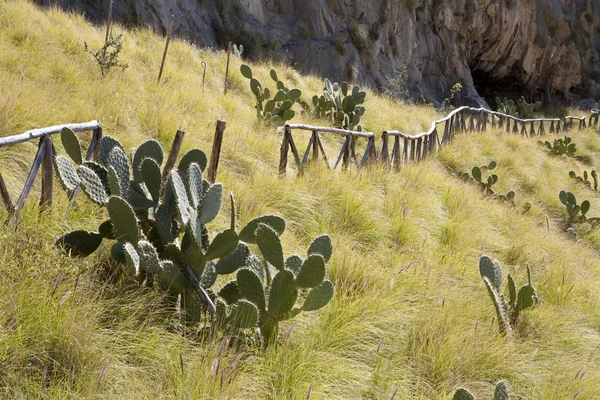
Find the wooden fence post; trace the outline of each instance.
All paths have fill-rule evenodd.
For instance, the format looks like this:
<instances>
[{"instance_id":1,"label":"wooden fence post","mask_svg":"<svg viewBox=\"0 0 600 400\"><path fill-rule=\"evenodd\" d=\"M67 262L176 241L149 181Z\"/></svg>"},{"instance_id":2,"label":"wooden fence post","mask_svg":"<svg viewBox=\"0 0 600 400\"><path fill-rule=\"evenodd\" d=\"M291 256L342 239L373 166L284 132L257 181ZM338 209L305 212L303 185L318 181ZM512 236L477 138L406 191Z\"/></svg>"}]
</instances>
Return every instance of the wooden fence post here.
<instances>
[{"instance_id":1,"label":"wooden fence post","mask_svg":"<svg viewBox=\"0 0 600 400\"><path fill-rule=\"evenodd\" d=\"M209 164L208 173L208 182L214 183L216 178L222 143L224 131L226 127L226 121L218 120L216 124L215 135L214 134L213 145Z\"/></svg>"},{"instance_id":2,"label":"wooden fence post","mask_svg":"<svg viewBox=\"0 0 600 400\"><path fill-rule=\"evenodd\" d=\"M185 132L181 130L177 130L170 150L168 158L163 170L162 177L162 181L164 182L171 171L174 167L180 151L185 134Z\"/></svg>"},{"instance_id":3,"label":"wooden fence post","mask_svg":"<svg viewBox=\"0 0 600 400\"><path fill-rule=\"evenodd\" d=\"M228 93L227 92L228 86L228 73L230 61L230 57L232 48L232 44L231 40L228 44L227 55L226 67L224 85L224 94Z\"/></svg>"},{"instance_id":4,"label":"wooden fence post","mask_svg":"<svg viewBox=\"0 0 600 400\"><path fill-rule=\"evenodd\" d=\"M52 139L49 135L45 137L42 145L45 146L45 152L42 165L42 184L40 200L40 211L50 208L52 206L53 184L53 144Z\"/></svg>"},{"instance_id":5,"label":"wooden fence post","mask_svg":"<svg viewBox=\"0 0 600 400\"><path fill-rule=\"evenodd\" d=\"M374 140L374 136L373 136L368 139L367 149L366 147L366 149L360 164L359 169L363 167L368 161L372 160L375 149L374 150L375 145Z\"/></svg>"},{"instance_id":6,"label":"wooden fence post","mask_svg":"<svg viewBox=\"0 0 600 400\"><path fill-rule=\"evenodd\" d=\"M550 133L554 133L555 132L554 121L553 119L551 122L551 123L549 131Z\"/></svg>"},{"instance_id":7,"label":"wooden fence post","mask_svg":"<svg viewBox=\"0 0 600 400\"><path fill-rule=\"evenodd\" d=\"M205 81L206 71L206 67L207 65L205 61L201 61L201 66L203 67L202 84L202 92L204 92Z\"/></svg>"},{"instance_id":8,"label":"wooden fence post","mask_svg":"<svg viewBox=\"0 0 600 400\"><path fill-rule=\"evenodd\" d=\"M174 19L174 15L171 15L167 33L166 42L164 51L157 81L157 84L160 83L166 58L172 30L172 27Z\"/></svg>"},{"instance_id":9,"label":"wooden fence post","mask_svg":"<svg viewBox=\"0 0 600 400\"><path fill-rule=\"evenodd\" d=\"M19 213L23 206L29 194L34 182L36 176L43 159L45 153L45 149L44 142L45 136L41 137L38 145L38 149L28 176L25 183L23 190L16 204L10 217L8 222L9 226L13 226L17 222Z\"/></svg>"},{"instance_id":10,"label":"wooden fence post","mask_svg":"<svg viewBox=\"0 0 600 400\"><path fill-rule=\"evenodd\" d=\"M108 42L111 25L112 15L113 4L113 0L110 0L109 4L109 8L107 20L107 26L105 38L105 44Z\"/></svg>"},{"instance_id":11,"label":"wooden fence post","mask_svg":"<svg viewBox=\"0 0 600 400\"><path fill-rule=\"evenodd\" d=\"M521 124L521 135L523 136L527 136L526 122L524 121L522 121Z\"/></svg>"},{"instance_id":12,"label":"wooden fence post","mask_svg":"<svg viewBox=\"0 0 600 400\"><path fill-rule=\"evenodd\" d=\"M305 152L301 164L303 169L305 167L307 162L310 155L311 150L315 149L316 143L316 131L312 131L312 133L307 147ZM315 153L313 150L313 160L315 157Z\"/></svg>"},{"instance_id":13,"label":"wooden fence post","mask_svg":"<svg viewBox=\"0 0 600 400\"><path fill-rule=\"evenodd\" d=\"M316 133L316 137L317 145L318 149L320 149L323 159L329 170L331 167L329 164L329 162L324 150L324 149L320 140L320 137L317 131Z\"/></svg>"},{"instance_id":14,"label":"wooden fence post","mask_svg":"<svg viewBox=\"0 0 600 400\"><path fill-rule=\"evenodd\" d=\"M287 159L289 148L288 135L289 125L286 125L284 129L284 133L280 150L280 154L279 175L283 177L286 173L287 163Z\"/></svg>"},{"instance_id":15,"label":"wooden fence post","mask_svg":"<svg viewBox=\"0 0 600 400\"><path fill-rule=\"evenodd\" d=\"M379 160L385 163L389 163L389 136L387 132L388 131L383 131L381 139L382 141L379 154L378 159Z\"/></svg>"},{"instance_id":16,"label":"wooden fence post","mask_svg":"<svg viewBox=\"0 0 600 400\"><path fill-rule=\"evenodd\" d=\"M544 120L540 121L540 125L539 128L538 133L540 136L545 135L544 121L542 121Z\"/></svg>"},{"instance_id":17,"label":"wooden fence post","mask_svg":"<svg viewBox=\"0 0 600 400\"><path fill-rule=\"evenodd\" d=\"M394 140L394 144L392 152L392 167L396 168L400 166L401 157L400 150L400 137L395 135Z\"/></svg>"},{"instance_id":18,"label":"wooden fence post","mask_svg":"<svg viewBox=\"0 0 600 400\"><path fill-rule=\"evenodd\" d=\"M9 213L12 213L12 211L14 207L2 175L0 173L0 195L6 208Z\"/></svg>"}]
</instances>

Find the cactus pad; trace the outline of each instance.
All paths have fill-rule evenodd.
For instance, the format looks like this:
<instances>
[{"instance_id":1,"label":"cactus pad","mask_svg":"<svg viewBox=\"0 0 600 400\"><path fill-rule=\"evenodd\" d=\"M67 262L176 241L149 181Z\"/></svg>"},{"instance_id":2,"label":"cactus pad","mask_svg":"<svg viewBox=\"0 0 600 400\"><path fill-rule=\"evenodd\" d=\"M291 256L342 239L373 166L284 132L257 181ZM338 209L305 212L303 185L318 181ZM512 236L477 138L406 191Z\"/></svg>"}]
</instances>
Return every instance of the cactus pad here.
<instances>
[{"instance_id":1,"label":"cactus pad","mask_svg":"<svg viewBox=\"0 0 600 400\"><path fill-rule=\"evenodd\" d=\"M265 272L263 264L259 258L255 255L252 255L247 259L246 264L246 268L253 272L259 279L262 285L263 283L264 286L265 280Z\"/></svg>"},{"instance_id":2,"label":"cactus pad","mask_svg":"<svg viewBox=\"0 0 600 400\"><path fill-rule=\"evenodd\" d=\"M258 321L258 310L256 306L250 302L242 299L232 306L231 312L228 318L229 324L240 329L249 329L256 326Z\"/></svg>"},{"instance_id":3,"label":"cactus pad","mask_svg":"<svg viewBox=\"0 0 600 400\"><path fill-rule=\"evenodd\" d=\"M230 254L226 256L220 258L216 265L216 269L218 274L229 274L234 272L246 264L246 260L249 255L249 250L247 246L243 243L238 243L236 249Z\"/></svg>"},{"instance_id":4,"label":"cactus pad","mask_svg":"<svg viewBox=\"0 0 600 400\"><path fill-rule=\"evenodd\" d=\"M296 277L295 282L298 287L305 288L310 288L320 285L325 276L325 262L323 258L320 254L312 254L304 261L301 268Z\"/></svg>"},{"instance_id":5,"label":"cactus pad","mask_svg":"<svg viewBox=\"0 0 600 400\"><path fill-rule=\"evenodd\" d=\"M260 250L266 261L279 270L283 270L284 266L283 250L280 239L275 231L267 225L260 223L256 231L256 241Z\"/></svg>"},{"instance_id":6,"label":"cactus pad","mask_svg":"<svg viewBox=\"0 0 600 400\"><path fill-rule=\"evenodd\" d=\"M131 243L126 242L123 247L126 264L128 269L133 276L133 274L137 275L139 273L140 261L140 257L135 248Z\"/></svg>"},{"instance_id":7,"label":"cactus pad","mask_svg":"<svg viewBox=\"0 0 600 400\"><path fill-rule=\"evenodd\" d=\"M182 302L182 307L185 309L186 321L190 323L195 323L199 322L203 311L203 305L201 300L198 294L192 289L187 288L183 291Z\"/></svg>"},{"instance_id":8,"label":"cactus pad","mask_svg":"<svg viewBox=\"0 0 600 400\"><path fill-rule=\"evenodd\" d=\"M303 261L298 255L294 254L292 255L286 259L285 264L285 269L291 272L292 272L296 277L302 266Z\"/></svg>"},{"instance_id":9,"label":"cactus pad","mask_svg":"<svg viewBox=\"0 0 600 400\"><path fill-rule=\"evenodd\" d=\"M66 254L72 257L86 257L93 253L100 245L103 239L102 234L80 230L78 231L72 231L61 237L55 242L56 246L61 248Z\"/></svg>"},{"instance_id":10,"label":"cactus pad","mask_svg":"<svg viewBox=\"0 0 600 400\"><path fill-rule=\"evenodd\" d=\"M102 182L98 176L94 171L87 167L82 165L78 167L77 171L84 191L92 201L100 205L105 205L108 201L108 196L105 187Z\"/></svg>"},{"instance_id":11,"label":"cactus pad","mask_svg":"<svg viewBox=\"0 0 600 400\"><path fill-rule=\"evenodd\" d=\"M121 194L125 195L128 193L129 189L130 174L129 165L126 152L121 147L115 146L109 153L107 159L106 167L113 167L115 171L117 176Z\"/></svg>"},{"instance_id":12,"label":"cactus pad","mask_svg":"<svg viewBox=\"0 0 600 400\"><path fill-rule=\"evenodd\" d=\"M497 291L495 289L493 285L487 276L484 276L483 279L486 286L488 290L488 293L494 305L497 315L499 326L500 332L507 335L512 332L509 321L507 306L502 295Z\"/></svg>"},{"instance_id":13,"label":"cactus pad","mask_svg":"<svg viewBox=\"0 0 600 400\"><path fill-rule=\"evenodd\" d=\"M185 187L184 183L178 171L174 170L170 172L170 178L169 182L174 195L176 205L179 218L183 225L187 225L190 217L188 209L189 209L189 204Z\"/></svg>"},{"instance_id":14,"label":"cactus pad","mask_svg":"<svg viewBox=\"0 0 600 400\"><path fill-rule=\"evenodd\" d=\"M71 159L79 166L82 162L82 156L80 143L75 133L69 128L66 127L61 129L61 141L65 150Z\"/></svg>"},{"instance_id":15,"label":"cactus pad","mask_svg":"<svg viewBox=\"0 0 600 400\"><path fill-rule=\"evenodd\" d=\"M212 221L217 216L221 206L222 200L222 185L218 183L209 188L207 192L202 201L199 212L200 223L205 224Z\"/></svg>"},{"instance_id":16,"label":"cactus pad","mask_svg":"<svg viewBox=\"0 0 600 400\"><path fill-rule=\"evenodd\" d=\"M141 169L142 168L144 159L149 158L153 159L160 168L161 163L162 165L164 155L163 150L159 143L154 140L149 140L140 145L140 146L132 157L133 171L134 180L140 184L143 180L143 175Z\"/></svg>"},{"instance_id":17,"label":"cactus pad","mask_svg":"<svg viewBox=\"0 0 600 400\"><path fill-rule=\"evenodd\" d=\"M325 306L332 299L334 290L333 283L327 280L322 282L319 286L317 286L310 291L302 307L302 311L313 311L321 308Z\"/></svg>"},{"instance_id":18,"label":"cactus pad","mask_svg":"<svg viewBox=\"0 0 600 400\"><path fill-rule=\"evenodd\" d=\"M494 393L494 400L509 400L509 395L507 386L505 382L501 381L496 384L496 385Z\"/></svg>"},{"instance_id":19,"label":"cactus pad","mask_svg":"<svg viewBox=\"0 0 600 400\"><path fill-rule=\"evenodd\" d=\"M264 289L261 281L254 271L245 268L239 270L237 273L237 283L238 289L243 297L257 306L261 310L265 310L266 302Z\"/></svg>"},{"instance_id":20,"label":"cactus pad","mask_svg":"<svg viewBox=\"0 0 600 400\"><path fill-rule=\"evenodd\" d=\"M281 315L291 310L296 302L298 292L294 283L294 278L291 272L283 270L278 273L273 279L269 295L268 312L276 316Z\"/></svg>"},{"instance_id":21,"label":"cactus pad","mask_svg":"<svg viewBox=\"0 0 600 400\"><path fill-rule=\"evenodd\" d=\"M118 241L124 241L137 244L139 240L139 232L137 220L133 210L126 201L121 198L113 195L108 201L107 208L114 228L115 236Z\"/></svg>"},{"instance_id":22,"label":"cactus pad","mask_svg":"<svg viewBox=\"0 0 600 400\"><path fill-rule=\"evenodd\" d=\"M217 273L215 267L215 263L210 261L205 264L204 269L200 277L199 281L200 285L204 288L210 288L215 282L217 278Z\"/></svg>"},{"instance_id":23,"label":"cactus pad","mask_svg":"<svg viewBox=\"0 0 600 400\"><path fill-rule=\"evenodd\" d=\"M333 250L331 239L327 234L319 236L313 241L308 250L308 255L315 254L319 254L322 256L326 263L330 260Z\"/></svg>"},{"instance_id":24,"label":"cactus pad","mask_svg":"<svg viewBox=\"0 0 600 400\"><path fill-rule=\"evenodd\" d=\"M142 180L155 203L158 203L160 197L161 179L161 173L159 164L155 160L151 158L146 158L142 161L141 168Z\"/></svg>"},{"instance_id":25,"label":"cactus pad","mask_svg":"<svg viewBox=\"0 0 600 400\"><path fill-rule=\"evenodd\" d=\"M481 277L483 278L487 277L495 291L500 292L502 283L502 274L500 265L497 260L493 260L486 256L481 256L479 264Z\"/></svg>"},{"instance_id":26,"label":"cactus pad","mask_svg":"<svg viewBox=\"0 0 600 400\"><path fill-rule=\"evenodd\" d=\"M175 265L170 261L162 261L160 264L161 268L159 276L159 283L162 288L169 291L172 295L176 295L181 294L185 286L185 281L184 276L180 268Z\"/></svg>"},{"instance_id":27,"label":"cactus pad","mask_svg":"<svg viewBox=\"0 0 600 400\"><path fill-rule=\"evenodd\" d=\"M113 148L120 147L124 152L124 150L120 142L110 136L103 136L100 142L100 158L103 164L106 166L108 165L108 157Z\"/></svg>"},{"instance_id":28,"label":"cactus pad","mask_svg":"<svg viewBox=\"0 0 600 400\"><path fill-rule=\"evenodd\" d=\"M519 311L521 311L531 307L535 304L534 295L535 297L535 292L532 286L527 285L520 288L517 295L517 301L516 306Z\"/></svg>"},{"instance_id":29,"label":"cactus pad","mask_svg":"<svg viewBox=\"0 0 600 400\"><path fill-rule=\"evenodd\" d=\"M115 237L113 229L113 225L110 219L102 223L99 227L99 232L102 237L106 239L115 239Z\"/></svg>"},{"instance_id":30,"label":"cactus pad","mask_svg":"<svg viewBox=\"0 0 600 400\"><path fill-rule=\"evenodd\" d=\"M190 203L193 208L197 209L200 203L201 199L203 195L202 178L202 171L197 163L191 163L186 173L186 188L188 192L189 200Z\"/></svg>"},{"instance_id":31,"label":"cactus pad","mask_svg":"<svg viewBox=\"0 0 600 400\"><path fill-rule=\"evenodd\" d=\"M61 183L66 190L73 191L81 184L81 180L78 175L77 171L71 162L66 156L59 155L54 158L54 162L55 168L58 174L59 179Z\"/></svg>"},{"instance_id":32,"label":"cactus pad","mask_svg":"<svg viewBox=\"0 0 600 400\"><path fill-rule=\"evenodd\" d=\"M202 171L205 171L207 163L207 156L202 150L198 149L192 149L185 154L180 161L177 168L181 171L187 171L189 167L192 163L197 163L200 167Z\"/></svg>"},{"instance_id":33,"label":"cactus pad","mask_svg":"<svg viewBox=\"0 0 600 400\"><path fill-rule=\"evenodd\" d=\"M279 216L273 215L266 215L257 218L251 221L241 230L239 235L241 240L247 243L256 243L256 231L260 223L270 226L280 237L284 233L285 229L285 220Z\"/></svg>"},{"instance_id":34,"label":"cactus pad","mask_svg":"<svg viewBox=\"0 0 600 400\"><path fill-rule=\"evenodd\" d=\"M472 394L467 390L463 388L459 388L455 393L452 399L453 400L474 400L474 398Z\"/></svg>"},{"instance_id":35,"label":"cactus pad","mask_svg":"<svg viewBox=\"0 0 600 400\"><path fill-rule=\"evenodd\" d=\"M121 189L119 181L119 179L115 170L112 166L108 166L108 180L109 184L110 194L114 196L121 196Z\"/></svg>"},{"instance_id":36,"label":"cactus pad","mask_svg":"<svg viewBox=\"0 0 600 400\"><path fill-rule=\"evenodd\" d=\"M160 267L160 261L156 250L152 244L144 240L140 240L137 244L137 251L139 255L140 260L140 264L147 272L152 274L158 272Z\"/></svg>"},{"instance_id":37,"label":"cactus pad","mask_svg":"<svg viewBox=\"0 0 600 400\"><path fill-rule=\"evenodd\" d=\"M242 297L241 293L238 287L237 281L233 280L224 285L218 292L218 296L223 299L226 303L230 305L235 303L241 299Z\"/></svg>"},{"instance_id":38,"label":"cactus pad","mask_svg":"<svg viewBox=\"0 0 600 400\"><path fill-rule=\"evenodd\" d=\"M212 260L218 258L224 257L231 254L237 248L238 240L238 236L236 232L229 229L217 234L210 244L206 252L205 256L207 260Z\"/></svg>"}]
</instances>

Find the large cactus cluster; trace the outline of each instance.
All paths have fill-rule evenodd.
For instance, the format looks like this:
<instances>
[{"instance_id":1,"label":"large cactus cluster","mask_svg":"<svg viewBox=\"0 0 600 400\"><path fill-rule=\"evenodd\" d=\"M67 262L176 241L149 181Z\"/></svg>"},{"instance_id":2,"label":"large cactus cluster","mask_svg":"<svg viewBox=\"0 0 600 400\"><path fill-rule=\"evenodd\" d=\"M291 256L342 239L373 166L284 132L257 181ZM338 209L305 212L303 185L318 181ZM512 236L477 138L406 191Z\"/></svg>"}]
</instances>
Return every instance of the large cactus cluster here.
<instances>
[{"instance_id":1,"label":"large cactus cluster","mask_svg":"<svg viewBox=\"0 0 600 400\"><path fill-rule=\"evenodd\" d=\"M570 170L569 175L570 177L580 183L584 184L590 188L594 187L593 188L593 190L598 191L598 177L597 173L593 168L589 174L588 175L588 171L584 171L582 176L577 176L575 172ZM588 179L590 175L593 181L593 185L592 187L592 182Z\"/></svg>"},{"instance_id":2,"label":"large cactus cluster","mask_svg":"<svg viewBox=\"0 0 600 400\"><path fill-rule=\"evenodd\" d=\"M276 251L280 247L279 236L285 230L285 222L280 216L268 215L254 219L238 233L236 229L236 205L231 195L231 222L229 228L216 234L211 241L207 225L217 217L221 207L223 189L220 183L211 184L201 177L208 161L205 153L198 149L191 150L182 157L176 169L170 171L164 183L161 178L162 148L155 140L149 140L132 152L130 161L121 143L109 136L102 137L99 148L101 163L81 162L80 145L74 133L65 128L62 133L63 144L70 159L61 155L55 156L55 164L60 180L66 189L71 191L80 186L91 200L107 209L109 219L100 225L97 232L77 231L68 233L57 240L57 245L69 255L83 257L90 255L99 247L103 239L116 240L111 247L111 257L122 265L126 272L149 284L156 284L180 301L187 322L198 322L203 309L207 309L213 314L226 317L228 324L244 328L257 326L266 332L273 332L264 324L276 325L277 321L285 318L282 314L292 312L291 293L295 303L298 287L315 287L306 299L303 309L309 311L325 306L334 293L331 282L322 283L325 273L325 259L331 255L331 243L328 236L319 237L309 251L309 256L291 276L270 278L269 265L281 267ZM267 286L263 293L264 303L256 303L256 299L247 290L246 279L248 272L267 277ZM239 270L243 284L231 283L221 289L222 300L209 290L219 275L232 274ZM247 244L256 242L265 258L266 264L250 254ZM241 294L235 303L229 295L234 287ZM247 317L254 310L260 318ZM317 283L314 273L319 273Z\"/></svg>"},{"instance_id":3,"label":"large cactus cluster","mask_svg":"<svg viewBox=\"0 0 600 400\"><path fill-rule=\"evenodd\" d=\"M533 307L539 300L532 285L531 278L531 271L529 265L527 265L528 284L523 286L517 291L513 277L509 272L508 277L509 300L507 304L502 293L502 273L499 261L490 259L488 256L481 256L479 263L480 274L485 284L496 311L499 329L502 334L509 335L512 333L512 327L516 322L521 311Z\"/></svg>"},{"instance_id":4,"label":"large cactus cluster","mask_svg":"<svg viewBox=\"0 0 600 400\"><path fill-rule=\"evenodd\" d=\"M509 393L507 385L505 381L500 381L496 384L495 388L493 400L509 400ZM466 389L462 388L456 390L452 400L474 400L474 396Z\"/></svg>"},{"instance_id":5,"label":"large cactus cluster","mask_svg":"<svg viewBox=\"0 0 600 400\"><path fill-rule=\"evenodd\" d=\"M493 170L496 168L497 164L495 160L491 160L489 164L480 167L476 166L472 168L471 175L467 172L460 171L457 173L458 177L466 182L476 183L484 193L492 195L501 200L513 200L515 196L515 191L510 191L505 195L497 194L493 191L492 186L497 183L499 177L495 174L490 174L486 179L483 175L484 172Z\"/></svg>"},{"instance_id":6,"label":"large cactus cluster","mask_svg":"<svg viewBox=\"0 0 600 400\"><path fill-rule=\"evenodd\" d=\"M516 101L505 98L501 100L500 97L496 97L497 111L501 113L517 117L523 119L530 119L534 117L535 112L541 109L541 102L532 103L528 103L523 96Z\"/></svg>"},{"instance_id":7,"label":"large cactus cluster","mask_svg":"<svg viewBox=\"0 0 600 400\"><path fill-rule=\"evenodd\" d=\"M259 327L264 345L268 346L277 336L279 322L292 318L302 311L313 311L325 306L333 297L333 283L325 279L325 266L332 254L332 246L330 238L326 235L317 237L309 247L305 260L295 254L285 258L280 239L281 230L263 223L259 223L252 238L247 240L257 244L264 261L253 255L248 259L246 267L238 270L236 280L229 282L220 290L216 308L221 311L218 316L218 320L233 328ZM300 307L296 306L301 292L309 290Z\"/></svg>"},{"instance_id":8,"label":"large cactus cluster","mask_svg":"<svg viewBox=\"0 0 600 400\"><path fill-rule=\"evenodd\" d=\"M314 95L312 99L314 115L319 118L331 118L335 125L344 129L362 131L360 120L365 113L365 109L362 105L366 97L366 92L360 90L359 85L353 86L345 82L332 84L328 79L325 79L325 87L321 96Z\"/></svg>"},{"instance_id":9,"label":"large cactus cluster","mask_svg":"<svg viewBox=\"0 0 600 400\"><path fill-rule=\"evenodd\" d=\"M301 99L302 91L296 88L289 89L285 85L279 78L275 70L270 69L270 77L275 81L277 90L271 99L271 91L268 87L264 87L254 75L252 70L247 64L242 64L240 68L241 75L250 80L250 88L256 99L255 107L257 111L257 117L262 120L269 122L276 126L283 126L297 114L292 108L295 103L299 103L305 110L309 109L309 105Z\"/></svg>"}]
</instances>

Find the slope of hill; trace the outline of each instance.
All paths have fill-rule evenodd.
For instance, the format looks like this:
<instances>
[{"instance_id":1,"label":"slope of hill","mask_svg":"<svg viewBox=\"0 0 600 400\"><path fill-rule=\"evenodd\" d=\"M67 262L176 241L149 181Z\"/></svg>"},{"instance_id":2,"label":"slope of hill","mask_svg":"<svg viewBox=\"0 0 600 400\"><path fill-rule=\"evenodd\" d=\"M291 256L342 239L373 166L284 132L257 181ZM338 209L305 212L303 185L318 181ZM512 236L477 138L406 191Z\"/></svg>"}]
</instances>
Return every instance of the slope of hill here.
<instances>
[{"instance_id":1,"label":"slope of hill","mask_svg":"<svg viewBox=\"0 0 600 400\"><path fill-rule=\"evenodd\" d=\"M290 226L282 238L286 254L303 251L316 234L329 233L335 245L327 276L335 283L335 299L321 311L283 323L278 344L265 352L251 345L236 347L225 346L220 337L204 341L199 334L183 331L159 294L126 282L115 282L105 275L108 246L85 260L71 260L60 255L53 246L55 238L72 229L94 229L104 219L97 207L82 199L67 219L67 196L58 189L54 208L40 217L32 196L15 231L0 227L0 396L13 399L46 398L299 398L340 398L448 399L458 386L468 387L480 398L491 398L495 381L505 379L516 399L594 399L600 397L600 273L598 232L577 228L577 240L565 234L565 211L557 195L564 188L591 202L590 216L600 215L599 194L574 183L567 171L599 168L600 139L596 130L574 131L571 135L589 166L575 160L549 157L536 140L495 131L461 136L428 160L393 173L379 167L343 172L312 165L303 177L278 178L277 167L281 135L257 122L247 81L238 72L240 61L233 61L230 92L222 95L225 55L172 41L162 84L155 84L164 40L143 29L124 32L125 43L121 57L130 67L102 78L91 56L84 51L83 42L97 49L105 37L102 29L90 25L80 16L40 10L27 1L0 2L0 136L8 136L34 127L99 119L106 134L119 138L128 150L147 138L156 138L167 149L178 127L187 131L184 147L209 150L216 118L228 121L218 179L237 196L241 223L268 212L285 216ZM524 312L511 340L499 335L494 311L477 267L480 254L493 256L520 282L526 281L525 262L529 262L541 304ZM393 102L368 93L364 125L375 133L389 128L419 133L439 116L434 109ZM483 197L476 187L457 179L455 172L488 163L492 158L498 161L499 191L516 190L515 205ZM21 188L35 150L35 142L0 149L0 168L14 197ZM322 81L277 64L279 74L311 96L322 89ZM267 81L270 65L252 65L262 80ZM201 91L201 59L208 63L206 89ZM227 226L229 218L221 216L213 223L215 229ZM329 150L340 144L335 138L324 142ZM521 212L526 201L533 205L528 213ZM300 121L315 122L305 115Z\"/></svg>"}]
</instances>

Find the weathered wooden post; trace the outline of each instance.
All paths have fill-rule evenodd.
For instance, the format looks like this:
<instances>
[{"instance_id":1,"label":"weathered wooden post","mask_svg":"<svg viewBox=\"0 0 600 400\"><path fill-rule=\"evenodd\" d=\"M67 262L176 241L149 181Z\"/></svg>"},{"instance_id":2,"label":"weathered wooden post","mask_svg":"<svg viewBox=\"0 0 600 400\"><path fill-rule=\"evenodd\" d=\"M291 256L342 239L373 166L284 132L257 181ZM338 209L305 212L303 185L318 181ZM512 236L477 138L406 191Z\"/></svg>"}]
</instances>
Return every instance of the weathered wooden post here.
<instances>
[{"instance_id":1,"label":"weathered wooden post","mask_svg":"<svg viewBox=\"0 0 600 400\"><path fill-rule=\"evenodd\" d=\"M401 162L400 157L401 159L400 148L400 140L399 136L395 136L394 139L394 143L392 153L392 167L397 168L399 167Z\"/></svg>"},{"instance_id":2,"label":"weathered wooden post","mask_svg":"<svg viewBox=\"0 0 600 400\"><path fill-rule=\"evenodd\" d=\"M202 84L202 92L204 92L205 81L206 71L206 67L207 65L205 61L201 61L201 66L203 67Z\"/></svg>"},{"instance_id":3,"label":"weathered wooden post","mask_svg":"<svg viewBox=\"0 0 600 400\"><path fill-rule=\"evenodd\" d=\"M42 183L40 201L40 211L50 208L52 205L53 183L53 143L50 135L44 136L43 145L45 147L45 151L42 164Z\"/></svg>"},{"instance_id":4,"label":"weathered wooden post","mask_svg":"<svg viewBox=\"0 0 600 400\"><path fill-rule=\"evenodd\" d=\"M6 208L9 213L12 213L12 211L14 207L8 191L4 180L1 174L0 175L0 195Z\"/></svg>"},{"instance_id":5,"label":"weathered wooden post","mask_svg":"<svg viewBox=\"0 0 600 400\"><path fill-rule=\"evenodd\" d=\"M388 131L383 131L381 139L382 140L380 149L378 159L379 160L384 163L387 164L389 163L389 136L387 132Z\"/></svg>"},{"instance_id":6,"label":"weathered wooden post","mask_svg":"<svg viewBox=\"0 0 600 400\"><path fill-rule=\"evenodd\" d=\"M168 50L171 35L173 22L174 20L174 15L171 15L168 28L165 46L158 77L157 82L157 84L160 83Z\"/></svg>"},{"instance_id":7,"label":"weathered wooden post","mask_svg":"<svg viewBox=\"0 0 600 400\"><path fill-rule=\"evenodd\" d=\"M107 20L107 26L105 38L105 44L108 42L109 38L110 30L111 26L112 14L113 4L113 0L110 0L109 4L109 8Z\"/></svg>"},{"instance_id":8,"label":"weathered wooden post","mask_svg":"<svg viewBox=\"0 0 600 400\"><path fill-rule=\"evenodd\" d=\"M232 42L229 42L228 45L227 55L226 68L225 74L224 89L224 94L226 94L228 89L228 73L230 61L230 57L232 48Z\"/></svg>"},{"instance_id":9,"label":"weathered wooden post","mask_svg":"<svg viewBox=\"0 0 600 400\"><path fill-rule=\"evenodd\" d=\"M542 120L541 119L539 128L538 133L540 136L545 135L544 120Z\"/></svg>"},{"instance_id":10,"label":"weathered wooden post","mask_svg":"<svg viewBox=\"0 0 600 400\"><path fill-rule=\"evenodd\" d=\"M167 161L163 169L162 178L163 183L171 171L174 167L180 151L183 141L185 134L185 132L181 130L177 130L171 147Z\"/></svg>"},{"instance_id":11,"label":"weathered wooden post","mask_svg":"<svg viewBox=\"0 0 600 400\"><path fill-rule=\"evenodd\" d=\"M224 131L226 127L226 122L221 120L217 120L216 127L213 141L213 145L209 164L208 173L208 182L214 183L216 178L222 143Z\"/></svg>"}]
</instances>

